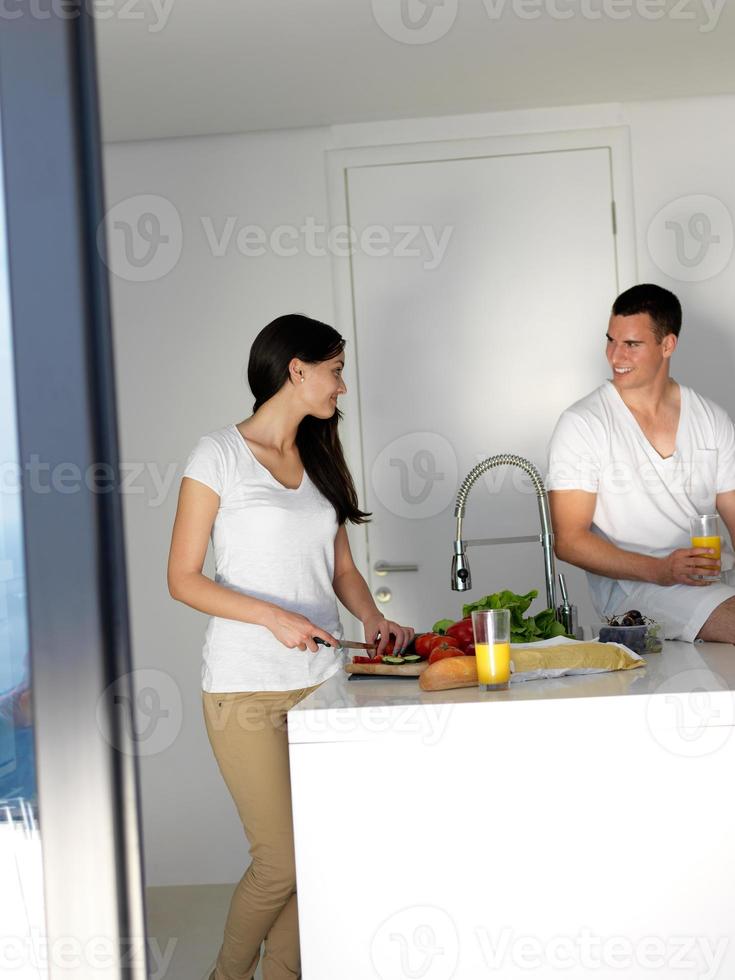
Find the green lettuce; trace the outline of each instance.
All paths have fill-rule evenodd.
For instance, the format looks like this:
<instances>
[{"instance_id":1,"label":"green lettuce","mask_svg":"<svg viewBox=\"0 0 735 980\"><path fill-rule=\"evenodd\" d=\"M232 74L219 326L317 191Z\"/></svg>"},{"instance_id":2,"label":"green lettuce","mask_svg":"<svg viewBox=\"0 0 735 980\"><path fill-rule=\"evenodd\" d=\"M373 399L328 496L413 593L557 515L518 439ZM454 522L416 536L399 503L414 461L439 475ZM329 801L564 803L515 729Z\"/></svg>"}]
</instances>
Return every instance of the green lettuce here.
<instances>
[{"instance_id":1,"label":"green lettuce","mask_svg":"<svg viewBox=\"0 0 735 980\"><path fill-rule=\"evenodd\" d=\"M463 618L470 616L473 611L495 609L509 609L511 614L511 634L510 639L512 643L530 643L565 634L564 626L557 621L554 610L550 608L543 610L534 616L525 617L525 614L538 594L538 590L532 590L524 595L518 595L507 589L484 597L478 601L464 605L462 612ZM434 624L433 632L445 633L454 620L443 619Z\"/></svg>"}]
</instances>

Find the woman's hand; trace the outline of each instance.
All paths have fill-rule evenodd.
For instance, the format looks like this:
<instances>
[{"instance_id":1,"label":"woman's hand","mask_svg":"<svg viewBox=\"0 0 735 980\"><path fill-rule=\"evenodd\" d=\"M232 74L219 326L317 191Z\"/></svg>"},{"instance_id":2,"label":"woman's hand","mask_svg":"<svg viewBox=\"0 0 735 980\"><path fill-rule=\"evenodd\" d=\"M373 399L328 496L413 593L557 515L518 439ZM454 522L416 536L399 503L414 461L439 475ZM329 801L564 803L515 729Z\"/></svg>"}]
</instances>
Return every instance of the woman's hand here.
<instances>
[{"instance_id":1,"label":"woman's hand","mask_svg":"<svg viewBox=\"0 0 735 980\"><path fill-rule=\"evenodd\" d=\"M679 584L683 584L691 586L709 586L712 582L693 577L699 575L719 575L721 567L713 549L693 548L687 549L678 549L660 560L661 566L661 572L657 584L668 586Z\"/></svg>"},{"instance_id":2,"label":"woman's hand","mask_svg":"<svg viewBox=\"0 0 735 980\"><path fill-rule=\"evenodd\" d=\"M414 638L415 632L412 628L402 626L383 617L378 614L363 621L365 640L369 643L375 642L380 634L380 640L374 656L382 656L386 648L392 634L395 639L394 655L399 655L401 651L405 649Z\"/></svg>"},{"instance_id":3,"label":"woman's hand","mask_svg":"<svg viewBox=\"0 0 735 980\"><path fill-rule=\"evenodd\" d=\"M304 651L318 652L319 646L314 642L314 638L318 637L326 641L334 650L340 645L338 640L329 633L314 624L307 618L299 614L291 612L275 605L267 620L264 624L281 643L290 649L297 649Z\"/></svg>"}]
</instances>

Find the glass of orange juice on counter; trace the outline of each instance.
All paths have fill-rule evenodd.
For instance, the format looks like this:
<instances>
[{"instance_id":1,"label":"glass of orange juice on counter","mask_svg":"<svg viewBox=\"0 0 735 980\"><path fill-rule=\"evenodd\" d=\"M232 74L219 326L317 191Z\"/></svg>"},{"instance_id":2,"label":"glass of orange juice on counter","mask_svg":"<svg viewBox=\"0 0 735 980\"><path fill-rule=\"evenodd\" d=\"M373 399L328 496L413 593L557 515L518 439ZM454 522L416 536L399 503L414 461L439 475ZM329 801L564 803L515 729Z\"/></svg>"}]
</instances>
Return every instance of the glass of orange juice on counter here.
<instances>
[{"instance_id":1,"label":"glass of orange juice on counter","mask_svg":"<svg viewBox=\"0 0 735 980\"><path fill-rule=\"evenodd\" d=\"M698 515L690 519L691 543L692 548L706 548L714 551L713 556L701 556L719 562L721 558L721 539L718 514L712 515ZM718 581L721 573L717 572L712 574L693 576L707 581Z\"/></svg>"},{"instance_id":2,"label":"glass of orange juice on counter","mask_svg":"<svg viewBox=\"0 0 735 980\"><path fill-rule=\"evenodd\" d=\"M510 677L510 610L504 609L473 611L472 616L479 689L487 691L504 690L508 688Z\"/></svg>"}]
</instances>

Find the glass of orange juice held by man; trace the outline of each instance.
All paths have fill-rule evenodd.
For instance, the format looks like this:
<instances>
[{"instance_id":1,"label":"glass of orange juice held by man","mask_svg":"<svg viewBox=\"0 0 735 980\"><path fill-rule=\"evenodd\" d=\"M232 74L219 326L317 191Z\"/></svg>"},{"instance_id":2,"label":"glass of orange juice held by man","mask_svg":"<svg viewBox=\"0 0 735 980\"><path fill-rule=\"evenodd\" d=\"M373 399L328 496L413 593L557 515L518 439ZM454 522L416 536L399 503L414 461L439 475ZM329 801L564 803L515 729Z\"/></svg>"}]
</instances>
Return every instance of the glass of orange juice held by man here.
<instances>
[{"instance_id":1,"label":"glass of orange juice held by man","mask_svg":"<svg viewBox=\"0 0 735 980\"><path fill-rule=\"evenodd\" d=\"M718 514L712 515L698 515L690 519L691 543L692 548L703 548L712 550L714 554L710 556L703 556L719 562L721 558L721 539ZM706 581L719 581L720 575L719 571L696 577Z\"/></svg>"},{"instance_id":2,"label":"glass of orange juice held by man","mask_svg":"<svg viewBox=\"0 0 735 980\"><path fill-rule=\"evenodd\" d=\"M510 610L504 609L473 611L472 616L479 689L489 691L508 689L510 676Z\"/></svg>"}]
</instances>

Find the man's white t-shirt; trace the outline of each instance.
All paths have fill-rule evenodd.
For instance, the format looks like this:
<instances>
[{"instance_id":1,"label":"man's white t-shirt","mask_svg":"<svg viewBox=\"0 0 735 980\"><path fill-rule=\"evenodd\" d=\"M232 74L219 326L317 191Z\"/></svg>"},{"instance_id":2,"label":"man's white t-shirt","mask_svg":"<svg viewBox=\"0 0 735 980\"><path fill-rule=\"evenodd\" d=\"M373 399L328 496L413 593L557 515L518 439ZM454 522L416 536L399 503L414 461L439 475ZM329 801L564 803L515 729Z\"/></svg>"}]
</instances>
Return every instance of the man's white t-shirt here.
<instances>
[{"instance_id":1,"label":"man's white t-shirt","mask_svg":"<svg viewBox=\"0 0 735 980\"><path fill-rule=\"evenodd\" d=\"M623 550L662 557L679 548L690 547L689 518L697 514L715 514L717 494L735 489L735 428L727 413L715 403L680 384L681 408L674 455L663 459L652 446L611 381L607 382L562 413L550 442L548 490L580 489L597 495L591 530ZM592 599L598 614L608 616L622 611L619 603L641 583L617 580L587 573ZM723 554L732 554L723 546Z\"/></svg>"},{"instance_id":2,"label":"man's white t-shirt","mask_svg":"<svg viewBox=\"0 0 735 980\"><path fill-rule=\"evenodd\" d=\"M341 640L342 630L333 586L335 537L339 528L335 509L305 474L298 489L287 489L259 462L235 424L203 436L187 460L184 475L209 486L221 499L212 530L216 582L234 590L306 616L312 622ZM266 627L218 617L210 617L203 648L202 687L206 692L271 691L297 690L318 684L343 667L341 651L320 646L317 653L286 648Z\"/></svg>"}]
</instances>

